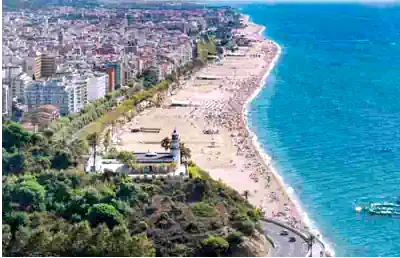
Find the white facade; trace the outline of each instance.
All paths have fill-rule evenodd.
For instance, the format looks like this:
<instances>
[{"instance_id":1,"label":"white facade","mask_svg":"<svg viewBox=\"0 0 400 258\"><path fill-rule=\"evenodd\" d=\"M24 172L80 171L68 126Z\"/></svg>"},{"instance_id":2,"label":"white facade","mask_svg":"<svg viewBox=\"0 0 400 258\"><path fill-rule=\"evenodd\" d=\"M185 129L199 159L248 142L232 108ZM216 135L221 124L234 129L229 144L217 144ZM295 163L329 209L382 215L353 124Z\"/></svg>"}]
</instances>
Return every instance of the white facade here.
<instances>
[{"instance_id":1,"label":"white facade","mask_svg":"<svg viewBox=\"0 0 400 258\"><path fill-rule=\"evenodd\" d=\"M63 76L56 79L45 81L34 81L28 84L30 85L25 89L25 100L29 110L31 111L36 109L41 105L50 104L58 107L61 115L67 115L76 112L80 112L89 101L104 97L107 86L108 76L102 73L94 73L86 71L84 72L68 72Z\"/></svg>"},{"instance_id":2,"label":"white facade","mask_svg":"<svg viewBox=\"0 0 400 258\"><path fill-rule=\"evenodd\" d=\"M11 83L11 94L12 98L15 98L16 97L21 100L24 100L25 94L25 89L27 85L31 82L32 82L32 78L25 73L22 73L16 77Z\"/></svg>"},{"instance_id":3,"label":"white facade","mask_svg":"<svg viewBox=\"0 0 400 258\"><path fill-rule=\"evenodd\" d=\"M171 154L173 155L174 161L176 165L176 167L180 167L181 165L180 147L180 138L178 134L175 129L172 134L171 143Z\"/></svg>"},{"instance_id":4,"label":"white facade","mask_svg":"<svg viewBox=\"0 0 400 258\"><path fill-rule=\"evenodd\" d=\"M90 101L94 101L98 99L103 98L106 94L108 86L108 74L104 73L95 73L87 79L87 100Z\"/></svg>"},{"instance_id":5,"label":"white facade","mask_svg":"<svg viewBox=\"0 0 400 258\"><path fill-rule=\"evenodd\" d=\"M11 111L11 107L9 91L9 86L5 84L2 84L2 114L4 115L8 115Z\"/></svg>"},{"instance_id":6,"label":"white facade","mask_svg":"<svg viewBox=\"0 0 400 258\"><path fill-rule=\"evenodd\" d=\"M16 66L12 66L14 67L7 67L3 68L3 84L5 84L9 85L9 92L10 96L12 99L17 98L23 100L24 98L24 92L25 88L32 80L32 78L25 73L22 72L22 67Z\"/></svg>"},{"instance_id":7,"label":"white facade","mask_svg":"<svg viewBox=\"0 0 400 258\"><path fill-rule=\"evenodd\" d=\"M66 87L71 88L73 99L72 100L71 111L69 112L78 112L83 109L84 106L88 103L88 99L87 84L86 76L82 75L74 75L71 81L67 81L64 83Z\"/></svg>"}]
</instances>

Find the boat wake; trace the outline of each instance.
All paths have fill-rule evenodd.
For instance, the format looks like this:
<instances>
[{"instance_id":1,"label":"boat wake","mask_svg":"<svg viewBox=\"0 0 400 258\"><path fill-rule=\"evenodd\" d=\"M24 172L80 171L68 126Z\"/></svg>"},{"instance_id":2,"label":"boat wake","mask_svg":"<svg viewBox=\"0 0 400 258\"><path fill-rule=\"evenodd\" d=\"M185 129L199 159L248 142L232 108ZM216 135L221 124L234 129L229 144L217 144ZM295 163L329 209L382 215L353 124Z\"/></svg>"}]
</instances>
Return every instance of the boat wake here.
<instances>
[{"instance_id":1,"label":"boat wake","mask_svg":"<svg viewBox=\"0 0 400 258\"><path fill-rule=\"evenodd\" d=\"M393 202L386 201L380 202L370 202L369 204L359 205L355 206L355 211L358 213L366 213L370 215L389 216L400 216L400 200L397 200Z\"/></svg>"}]
</instances>

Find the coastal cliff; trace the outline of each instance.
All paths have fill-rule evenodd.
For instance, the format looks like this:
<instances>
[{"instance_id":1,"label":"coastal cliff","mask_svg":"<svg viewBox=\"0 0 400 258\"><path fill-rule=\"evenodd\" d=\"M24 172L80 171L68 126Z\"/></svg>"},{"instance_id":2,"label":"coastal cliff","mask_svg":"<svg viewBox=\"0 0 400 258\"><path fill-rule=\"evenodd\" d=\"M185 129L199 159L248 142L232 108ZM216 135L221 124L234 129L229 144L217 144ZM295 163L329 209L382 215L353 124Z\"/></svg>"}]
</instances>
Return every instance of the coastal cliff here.
<instances>
[{"instance_id":1,"label":"coastal cliff","mask_svg":"<svg viewBox=\"0 0 400 258\"><path fill-rule=\"evenodd\" d=\"M264 235L258 232L256 232L250 237L245 237L239 249L235 254L236 256L247 257L261 257L272 256L272 251L273 247L271 243L267 239Z\"/></svg>"}]
</instances>

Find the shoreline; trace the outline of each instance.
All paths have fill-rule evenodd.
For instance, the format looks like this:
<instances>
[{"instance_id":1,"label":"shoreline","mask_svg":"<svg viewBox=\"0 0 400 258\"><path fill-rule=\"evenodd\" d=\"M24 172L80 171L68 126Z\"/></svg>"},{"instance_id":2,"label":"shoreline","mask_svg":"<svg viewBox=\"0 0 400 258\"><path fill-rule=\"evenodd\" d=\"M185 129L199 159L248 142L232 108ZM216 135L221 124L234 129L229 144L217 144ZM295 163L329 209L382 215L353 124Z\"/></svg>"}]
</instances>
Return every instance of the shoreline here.
<instances>
[{"instance_id":1,"label":"shoreline","mask_svg":"<svg viewBox=\"0 0 400 258\"><path fill-rule=\"evenodd\" d=\"M257 141L255 133L250 130L247 120L247 113L249 104L262 89L268 76L279 59L281 52L280 46L271 40L267 39L261 35L266 28L248 21L249 16L244 16L243 22L246 26L237 30L236 33L245 37L252 42L248 45L241 45L237 51L238 55L226 55L221 62L216 63L212 62L186 79L182 77L179 82L180 87L167 96L161 107L155 107L147 110L136 116L134 120L124 125L120 130L121 143L116 146L119 150L142 152L151 151L164 151L158 142L165 137L170 137L171 132L178 126L178 132L182 141L191 149L192 155L191 159L200 167L207 171L214 180L220 180L246 198L252 205L265 211L266 217L297 229L303 229L305 223L294 197L290 196L280 175L268 165L268 155L264 155ZM131 127L161 128L159 134L131 133ZM189 104L176 107L171 105L175 101L180 101ZM203 79L207 76L211 76L216 79Z\"/></svg>"},{"instance_id":2,"label":"shoreline","mask_svg":"<svg viewBox=\"0 0 400 258\"><path fill-rule=\"evenodd\" d=\"M251 102L259 95L264 88L268 86L266 82L269 76L277 64L282 53L282 49L279 44L272 40L270 40L277 48L278 50L275 56L267 68L264 75L261 79L258 87L247 99L242 108L242 117L246 128L251 139L252 144L260 158L263 162L265 167L272 173L282 189L287 195L299 214L304 225L302 232L306 227L312 233L317 236L318 241L320 241L325 248L325 253L329 254L329 256L334 256L334 251L323 239L323 237L316 225L310 219L306 211L302 207L299 197L295 194L294 190L290 185L286 184L282 175L275 169L271 163L272 158L264 151L262 147L255 131L251 130L249 120L249 115ZM266 40L268 40L262 35L266 28L264 25L260 25L250 21L250 15L243 15L247 18L248 22L261 27L261 28L258 34Z\"/></svg>"}]
</instances>

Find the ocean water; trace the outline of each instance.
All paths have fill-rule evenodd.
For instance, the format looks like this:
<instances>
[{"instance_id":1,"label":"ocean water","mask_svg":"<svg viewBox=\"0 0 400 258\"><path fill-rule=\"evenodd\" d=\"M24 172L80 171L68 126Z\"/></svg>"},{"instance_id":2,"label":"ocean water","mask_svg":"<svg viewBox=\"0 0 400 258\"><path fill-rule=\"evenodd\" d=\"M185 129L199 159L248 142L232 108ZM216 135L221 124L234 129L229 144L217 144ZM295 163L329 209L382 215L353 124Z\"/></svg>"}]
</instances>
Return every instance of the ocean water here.
<instances>
[{"instance_id":1,"label":"ocean water","mask_svg":"<svg viewBox=\"0 0 400 258\"><path fill-rule=\"evenodd\" d=\"M249 124L256 134L263 148L273 159L274 166L293 189L300 200L303 208L338 256L400 256L400 218L357 214L354 209L356 205L371 201L390 201L400 197L400 6L348 5L292 5L288 4L274 5L249 4L240 6L243 12L250 15L253 22L267 26L264 35L282 46L282 54L264 89L251 103L249 113Z\"/></svg>"}]
</instances>

